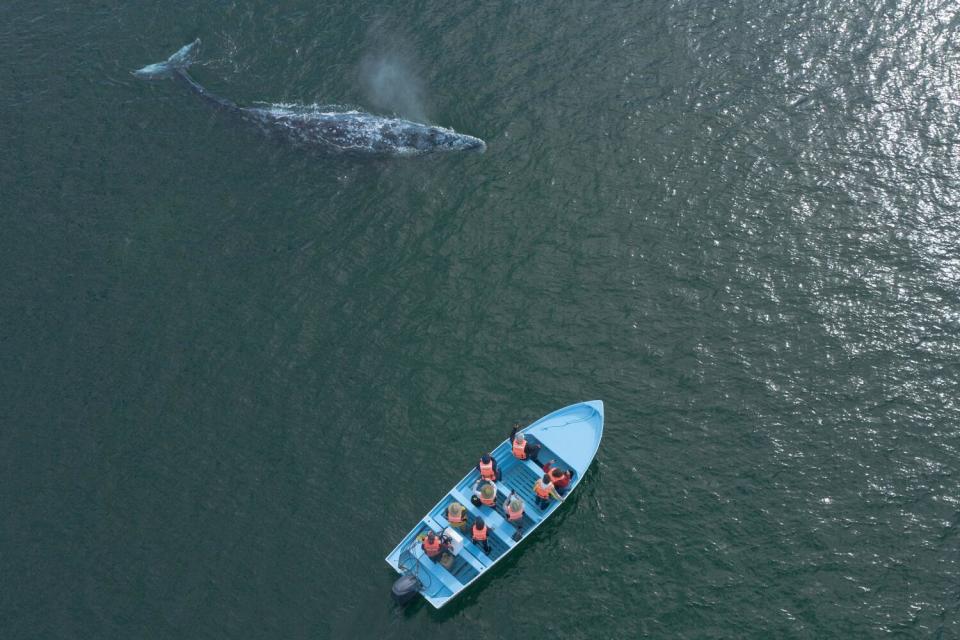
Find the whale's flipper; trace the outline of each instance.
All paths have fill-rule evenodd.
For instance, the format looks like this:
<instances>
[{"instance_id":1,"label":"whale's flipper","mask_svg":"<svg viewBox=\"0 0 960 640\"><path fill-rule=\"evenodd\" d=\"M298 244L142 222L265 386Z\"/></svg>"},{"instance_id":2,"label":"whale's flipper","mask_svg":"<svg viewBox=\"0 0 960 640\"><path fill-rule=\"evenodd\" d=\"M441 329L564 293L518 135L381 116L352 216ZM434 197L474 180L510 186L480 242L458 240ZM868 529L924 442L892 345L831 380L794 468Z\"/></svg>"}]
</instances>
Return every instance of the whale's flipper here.
<instances>
[{"instance_id":1,"label":"whale's flipper","mask_svg":"<svg viewBox=\"0 0 960 640\"><path fill-rule=\"evenodd\" d=\"M137 77L143 79L160 79L173 77L176 71L188 68L195 61L201 40L199 38L191 43L186 45L169 57L166 61L148 65L132 73Z\"/></svg>"}]
</instances>

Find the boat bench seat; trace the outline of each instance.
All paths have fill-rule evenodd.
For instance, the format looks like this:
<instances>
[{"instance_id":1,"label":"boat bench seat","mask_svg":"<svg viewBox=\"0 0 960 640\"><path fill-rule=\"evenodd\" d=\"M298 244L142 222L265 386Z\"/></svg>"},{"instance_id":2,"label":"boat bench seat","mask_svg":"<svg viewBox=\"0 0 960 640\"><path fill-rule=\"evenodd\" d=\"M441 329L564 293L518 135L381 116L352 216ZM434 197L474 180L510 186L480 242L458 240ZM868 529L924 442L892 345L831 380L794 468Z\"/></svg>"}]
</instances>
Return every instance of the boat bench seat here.
<instances>
[{"instance_id":1,"label":"boat bench seat","mask_svg":"<svg viewBox=\"0 0 960 640\"><path fill-rule=\"evenodd\" d=\"M536 478L541 478L544 474L542 467L539 466L530 460L528 459L523 461L524 466L534 474Z\"/></svg>"},{"instance_id":2,"label":"boat bench seat","mask_svg":"<svg viewBox=\"0 0 960 640\"><path fill-rule=\"evenodd\" d=\"M444 527L432 517L428 514L423 518L423 522L432 530L436 533L441 533Z\"/></svg>"},{"instance_id":3,"label":"boat bench seat","mask_svg":"<svg viewBox=\"0 0 960 640\"><path fill-rule=\"evenodd\" d=\"M514 530L510 532L510 537L512 541L513 532L517 530L517 525L509 521L505 510L502 506L508 499L511 491L516 492L520 496L524 503L524 515L521 521L521 526L523 530L528 529L530 525L538 523L543 517L539 510L531 508L530 500L520 491L518 491L505 482L501 482L498 486L498 512L503 518L505 523Z\"/></svg>"},{"instance_id":4,"label":"boat bench seat","mask_svg":"<svg viewBox=\"0 0 960 640\"><path fill-rule=\"evenodd\" d=\"M495 510L485 506L478 509L459 489L455 488L449 494L466 507L468 514L474 518L478 517L482 517L494 536L509 548L512 548L516 543L512 538L514 527L510 524ZM470 539L468 534L467 539Z\"/></svg>"},{"instance_id":5,"label":"boat bench seat","mask_svg":"<svg viewBox=\"0 0 960 640\"><path fill-rule=\"evenodd\" d=\"M430 575L438 578L442 584L454 594L458 593L463 588L463 584L440 564L427 557L422 548L418 546L414 550L414 555L423 569L427 571Z\"/></svg>"},{"instance_id":6,"label":"boat bench seat","mask_svg":"<svg viewBox=\"0 0 960 640\"><path fill-rule=\"evenodd\" d=\"M450 493L455 499L465 506L469 513L483 518L486 524L492 528L500 527L505 521L502 516L494 509L490 507L484 506L478 508L458 489L453 489Z\"/></svg>"},{"instance_id":7,"label":"boat bench seat","mask_svg":"<svg viewBox=\"0 0 960 640\"><path fill-rule=\"evenodd\" d=\"M534 524L538 523L543 519L545 512L536 507L536 496L533 489L533 485L540 476L535 474L531 468L538 468L528 461L517 461L517 464L511 467L508 473L504 474L505 479L502 484L507 489L515 491L525 502L524 516Z\"/></svg>"},{"instance_id":8,"label":"boat bench seat","mask_svg":"<svg viewBox=\"0 0 960 640\"><path fill-rule=\"evenodd\" d=\"M487 558L485 562L483 557L474 556L465 544L461 549L458 557L462 558L475 569L478 573L482 573L492 562ZM448 521L442 516L437 516L433 519L444 527L450 526ZM468 532L464 532L465 543L470 541Z\"/></svg>"},{"instance_id":9,"label":"boat bench seat","mask_svg":"<svg viewBox=\"0 0 960 640\"><path fill-rule=\"evenodd\" d=\"M509 548L511 548L517 544L512 538L513 533L516 529L511 525L507 524L506 527L498 527L490 530L490 531L503 543ZM507 526L511 533L508 535L506 531Z\"/></svg>"}]
</instances>

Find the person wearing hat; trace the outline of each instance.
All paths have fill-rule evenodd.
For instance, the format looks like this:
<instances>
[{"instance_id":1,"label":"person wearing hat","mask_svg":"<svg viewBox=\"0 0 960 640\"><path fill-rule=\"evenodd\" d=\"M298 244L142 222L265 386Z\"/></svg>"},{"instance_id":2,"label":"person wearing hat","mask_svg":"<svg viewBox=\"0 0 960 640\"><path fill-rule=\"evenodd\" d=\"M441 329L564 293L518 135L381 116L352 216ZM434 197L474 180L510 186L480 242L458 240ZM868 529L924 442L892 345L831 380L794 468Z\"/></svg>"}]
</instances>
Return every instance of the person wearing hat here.
<instances>
[{"instance_id":1,"label":"person wearing hat","mask_svg":"<svg viewBox=\"0 0 960 640\"><path fill-rule=\"evenodd\" d=\"M475 469L479 472L482 479L493 481L497 481L501 480L501 473L497 465L496 459L489 453L485 453L481 458Z\"/></svg>"},{"instance_id":2,"label":"person wearing hat","mask_svg":"<svg viewBox=\"0 0 960 640\"><path fill-rule=\"evenodd\" d=\"M473 488L473 494L472 501L475 506L484 506L491 507L495 506L497 489L495 483L491 481L481 479L477 479L474 483Z\"/></svg>"},{"instance_id":3,"label":"person wearing hat","mask_svg":"<svg viewBox=\"0 0 960 640\"><path fill-rule=\"evenodd\" d=\"M462 530L467 523L466 510L463 505L455 501L448 505L446 513L446 518L451 527Z\"/></svg>"},{"instance_id":4,"label":"person wearing hat","mask_svg":"<svg viewBox=\"0 0 960 640\"><path fill-rule=\"evenodd\" d=\"M512 523L516 523L522 519L524 510L524 502L521 496L514 491L511 491L510 495L506 497L503 503L503 509L508 521Z\"/></svg>"},{"instance_id":5,"label":"person wearing hat","mask_svg":"<svg viewBox=\"0 0 960 640\"><path fill-rule=\"evenodd\" d=\"M529 459L540 467L541 464L537 457L542 445L532 443L527 440L524 434L518 432L522 426L517 422L513 427L510 435L510 439L513 456L522 460Z\"/></svg>"}]
</instances>

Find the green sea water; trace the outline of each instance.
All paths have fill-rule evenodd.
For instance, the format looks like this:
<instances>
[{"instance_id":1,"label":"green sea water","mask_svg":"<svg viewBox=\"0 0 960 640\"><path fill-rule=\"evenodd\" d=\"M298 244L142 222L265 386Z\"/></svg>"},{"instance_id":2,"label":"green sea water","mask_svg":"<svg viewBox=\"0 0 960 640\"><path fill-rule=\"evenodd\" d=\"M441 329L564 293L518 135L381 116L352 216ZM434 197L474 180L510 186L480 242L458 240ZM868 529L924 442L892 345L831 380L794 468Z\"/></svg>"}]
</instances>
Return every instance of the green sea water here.
<instances>
[{"instance_id":1,"label":"green sea water","mask_svg":"<svg viewBox=\"0 0 960 640\"><path fill-rule=\"evenodd\" d=\"M960 637L960 455L960 120L960 15L952 2L729 1L344 3L237 1L142 3L11 0L0 9L0 638L953 638ZM448 488L517 422L590 398L606 402L605 437L590 473L557 516L450 605L437 612L422 601L400 611L388 599L394 574L382 559ZM210 90L241 103L331 104L428 121L486 139L487 153L404 159L346 159L286 145L207 107L176 82L141 82L129 72L162 59L197 36L204 42L193 76Z\"/></svg>"}]
</instances>

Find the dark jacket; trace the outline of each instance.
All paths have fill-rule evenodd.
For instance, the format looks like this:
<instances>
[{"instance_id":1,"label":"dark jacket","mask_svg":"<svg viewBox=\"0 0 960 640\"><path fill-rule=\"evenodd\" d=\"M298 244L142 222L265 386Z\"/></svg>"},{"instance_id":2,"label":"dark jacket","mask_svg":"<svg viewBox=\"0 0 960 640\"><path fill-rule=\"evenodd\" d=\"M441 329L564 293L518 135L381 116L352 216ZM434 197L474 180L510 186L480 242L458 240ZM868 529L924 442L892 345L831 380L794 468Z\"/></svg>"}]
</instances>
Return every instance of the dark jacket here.
<instances>
[{"instance_id":1,"label":"dark jacket","mask_svg":"<svg viewBox=\"0 0 960 640\"><path fill-rule=\"evenodd\" d=\"M491 455L491 460L493 467L494 472L496 473L498 478L500 475L499 470L496 459ZM480 463L479 460L475 468L479 472L480 470Z\"/></svg>"},{"instance_id":2,"label":"dark jacket","mask_svg":"<svg viewBox=\"0 0 960 640\"><path fill-rule=\"evenodd\" d=\"M535 458L542 447L538 444L533 444L527 438L525 441L524 451L528 458ZM522 427L518 424L512 428L509 439L511 446L517 433Z\"/></svg>"}]
</instances>

